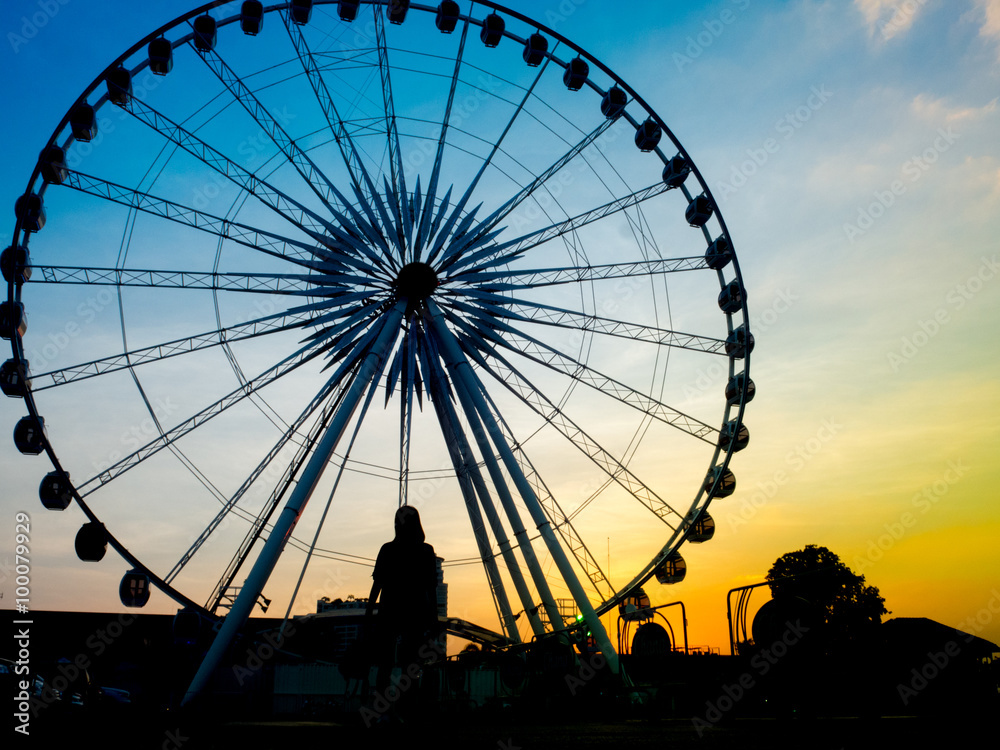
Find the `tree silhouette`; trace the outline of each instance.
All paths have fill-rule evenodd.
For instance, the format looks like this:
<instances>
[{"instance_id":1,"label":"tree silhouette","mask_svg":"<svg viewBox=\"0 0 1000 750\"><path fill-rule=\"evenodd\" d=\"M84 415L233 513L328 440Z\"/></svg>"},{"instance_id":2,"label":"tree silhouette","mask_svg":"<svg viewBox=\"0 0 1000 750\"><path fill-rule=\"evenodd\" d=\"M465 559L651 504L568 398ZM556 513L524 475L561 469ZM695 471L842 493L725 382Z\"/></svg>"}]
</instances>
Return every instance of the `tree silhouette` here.
<instances>
[{"instance_id":1,"label":"tree silhouette","mask_svg":"<svg viewBox=\"0 0 1000 750\"><path fill-rule=\"evenodd\" d=\"M824 640L831 651L843 647L855 647L867 643L875 633L883 615L888 613L877 587L866 585L864 576L853 573L834 552L823 546L806 545L804 549L784 554L778 558L767 573L766 580L775 599L800 598L812 604L821 616Z\"/></svg>"}]
</instances>

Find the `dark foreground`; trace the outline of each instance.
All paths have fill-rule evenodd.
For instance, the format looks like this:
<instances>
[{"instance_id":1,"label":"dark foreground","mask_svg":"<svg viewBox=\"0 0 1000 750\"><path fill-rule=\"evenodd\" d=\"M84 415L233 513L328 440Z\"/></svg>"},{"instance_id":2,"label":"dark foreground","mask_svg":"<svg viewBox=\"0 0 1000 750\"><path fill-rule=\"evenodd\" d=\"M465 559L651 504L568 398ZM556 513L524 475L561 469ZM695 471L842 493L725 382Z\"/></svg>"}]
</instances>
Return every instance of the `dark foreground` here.
<instances>
[{"instance_id":1,"label":"dark foreground","mask_svg":"<svg viewBox=\"0 0 1000 750\"><path fill-rule=\"evenodd\" d=\"M90 739L96 744L118 743L131 748L160 748L167 750L195 748L256 748L282 750L312 747L389 748L440 746L465 750L530 750L534 748L672 748L739 748L743 750L808 748L817 750L878 747L893 748L934 748L996 746L996 717L908 717L777 719L734 719L709 728L695 726L687 719L652 720L574 721L489 717L444 719L429 722L393 720L368 727L357 721L197 721L178 715L165 715L141 724L69 720L32 729L32 745L54 747L56 741ZM17 740L6 747L22 745Z\"/></svg>"}]
</instances>

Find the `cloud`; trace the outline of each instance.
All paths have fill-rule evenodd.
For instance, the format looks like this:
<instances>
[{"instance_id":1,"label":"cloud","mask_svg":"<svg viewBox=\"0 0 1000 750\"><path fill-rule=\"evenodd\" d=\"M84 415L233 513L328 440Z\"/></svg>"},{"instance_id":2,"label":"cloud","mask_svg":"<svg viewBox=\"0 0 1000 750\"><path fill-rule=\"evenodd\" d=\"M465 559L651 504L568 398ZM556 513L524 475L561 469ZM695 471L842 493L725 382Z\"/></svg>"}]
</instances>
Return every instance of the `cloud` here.
<instances>
[{"instance_id":1,"label":"cloud","mask_svg":"<svg viewBox=\"0 0 1000 750\"><path fill-rule=\"evenodd\" d=\"M929 121L948 124L977 120L996 111L999 99L994 99L982 107L951 107L942 99L933 99L925 94L921 93L914 98L910 107L913 114L922 119ZM1000 7L1000 0L995 3Z\"/></svg>"},{"instance_id":2,"label":"cloud","mask_svg":"<svg viewBox=\"0 0 1000 750\"><path fill-rule=\"evenodd\" d=\"M983 21L979 32L982 37L1000 42L1000 0L975 0L975 6L983 12ZM1000 58L1000 48L998 48L998 58Z\"/></svg>"},{"instance_id":3,"label":"cloud","mask_svg":"<svg viewBox=\"0 0 1000 750\"><path fill-rule=\"evenodd\" d=\"M917 17L927 4L928 0L905 0L901 2L894 0L854 0L855 7L861 12L868 27L870 36L879 35L882 40L886 41L909 30ZM976 0L982 3L988 3L992 6L998 6L997 0Z\"/></svg>"}]
</instances>

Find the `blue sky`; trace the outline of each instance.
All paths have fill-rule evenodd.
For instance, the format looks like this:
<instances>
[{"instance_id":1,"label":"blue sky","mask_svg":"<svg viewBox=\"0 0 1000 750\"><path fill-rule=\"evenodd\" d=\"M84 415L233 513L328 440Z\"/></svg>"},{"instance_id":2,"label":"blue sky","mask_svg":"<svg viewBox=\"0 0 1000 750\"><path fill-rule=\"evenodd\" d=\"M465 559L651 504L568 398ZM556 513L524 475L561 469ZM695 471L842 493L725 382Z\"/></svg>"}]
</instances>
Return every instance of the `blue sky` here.
<instances>
[{"instance_id":1,"label":"blue sky","mask_svg":"<svg viewBox=\"0 0 1000 750\"><path fill-rule=\"evenodd\" d=\"M712 542L687 551L689 578L675 588L648 590L654 602L686 600L693 643L725 646L725 591L760 580L776 556L811 543L826 545L881 589L894 616L927 616L1000 642L999 507L997 503L998 381L1000 162L997 102L1000 92L1000 2L993 0L726 2L632 3L574 0L512 3L509 7L534 16L602 60L647 100L684 144L719 201L740 257L757 344L752 367L759 394L746 413L753 441L734 461L738 493L712 506L720 531ZM8 114L0 123L0 203L12 207L50 133L76 97L125 47L194 5L164 1L137 9L133 2L6 2L0 10L0 85ZM117 607L118 566L107 576L64 555L80 519L45 516L34 494L43 460L19 456L7 440L0 448L0 461L9 480L0 504L9 519L18 508L31 510L35 524L38 607ZM346 593L366 594L364 577L345 572L330 588ZM607 539L613 570L631 544L624 530ZM18 402L4 399L0 411L10 429L22 412ZM489 602L465 601L468 612L488 620ZM162 525L173 523L166 507L151 516Z\"/></svg>"}]
</instances>

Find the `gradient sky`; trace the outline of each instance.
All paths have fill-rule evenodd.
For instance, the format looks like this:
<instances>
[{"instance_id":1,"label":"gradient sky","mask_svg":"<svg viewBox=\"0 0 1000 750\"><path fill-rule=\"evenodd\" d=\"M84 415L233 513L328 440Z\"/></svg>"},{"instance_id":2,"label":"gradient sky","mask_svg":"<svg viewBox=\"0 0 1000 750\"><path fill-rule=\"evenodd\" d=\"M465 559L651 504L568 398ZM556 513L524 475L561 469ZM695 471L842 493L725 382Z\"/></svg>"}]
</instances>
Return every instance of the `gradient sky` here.
<instances>
[{"instance_id":1,"label":"gradient sky","mask_svg":"<svg viewBox=\"0 0 1000 750\"><path fill-rule=\"evenodd\" d=\"M1000 139L1000 0L925 0L641 2L627 4L602 0L509 1L509 7L534 16L582 46L627 80L666 121L694 159L720 202L740 257L757 345L752 362L758 395L747 411L752 444L732 462L739 483L736 494L711 505L719 530L711 543L685 546L688 578L676 587L646 586L654 604L680 600L686 603L691 644L727 649L726 592L759 581L777 556L810 543L827 546L880 590L893 617L928 617L1000 643L1000 504L997 497L1000 399ZM0 121L0 200L12 232L14 203L52 129L81 90L125 47L195 4L168 0L154 4L15 1L0 6L0 91L7 115ZM72 538L81 513L45 514L34 492L46 459L20 456L9 439L0 442L2 534L11 539L14 512L26 509L33 517L33 606L38 609L121 610L115 590L123 568L118 560L86 567L72 556ZM458 585L453 590L452 612L495 626L488 596ZM326 574L328 596L367 595L367 572L332 567ZM612 571L627 564L631 539L611 530L594 551L602 560L610 553ZM24 411L17 400L3 399L0 414L9 431ZM446 549L448 528L436 536L429 525L430 542ZM12 580L0 582L4 607L13 596ZM162 595L149 605L156 611L173 611ZM148 520L169 524L169 507Z\"/></svg>"}]
</instances>

